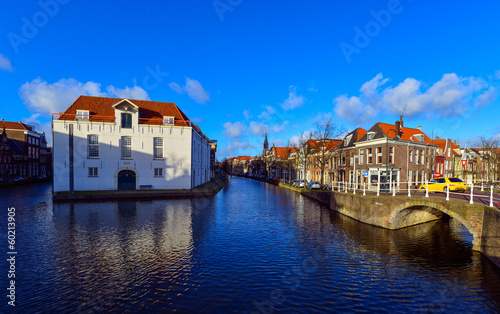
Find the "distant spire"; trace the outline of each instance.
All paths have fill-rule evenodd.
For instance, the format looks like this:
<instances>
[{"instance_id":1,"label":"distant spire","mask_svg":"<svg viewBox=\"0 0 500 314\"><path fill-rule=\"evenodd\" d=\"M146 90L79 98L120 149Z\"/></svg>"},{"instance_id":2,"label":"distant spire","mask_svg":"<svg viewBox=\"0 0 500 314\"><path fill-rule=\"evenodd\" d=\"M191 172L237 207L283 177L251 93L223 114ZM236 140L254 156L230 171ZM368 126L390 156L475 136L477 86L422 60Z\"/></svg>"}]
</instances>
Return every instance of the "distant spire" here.
<instances>
[{"instance_id":1,"label":"distant spire","mask_svg":"<svg viewBox=\"0 0 500 314\"><path fill-rule=\"evenodd\" d=\"M269 149L269 145L267 137L267 131L265 134L265 138L263 146L263 155L267 155L266 154Z\"/></svg>"}]
</instances>

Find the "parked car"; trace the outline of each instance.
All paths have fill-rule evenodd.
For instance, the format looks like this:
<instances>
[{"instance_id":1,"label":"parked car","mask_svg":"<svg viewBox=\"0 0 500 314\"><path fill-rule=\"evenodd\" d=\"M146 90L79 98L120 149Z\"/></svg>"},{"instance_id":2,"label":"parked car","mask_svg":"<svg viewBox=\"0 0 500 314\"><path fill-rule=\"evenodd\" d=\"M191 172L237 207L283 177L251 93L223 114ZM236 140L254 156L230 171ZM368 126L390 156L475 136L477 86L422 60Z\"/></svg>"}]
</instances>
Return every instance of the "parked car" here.
<instances>
[{"instance_id":1,"label":"parked car","mask_svg":"<svg viewBox=\"0 0 500 314\"><path fill-rule=\"evenodd\" d=\"M307 186L308 189L320 189L321 187L320 183L318 182L316 182L312 181L308 183Z\"/></svg>"},{"instance_id":2,"label":"parked car","mask_svg":"<svg viewBox=\"0 0 500 314\"><path fill-rule=\"evenodd\" d=\"M18 177L13 177L12 180L12 182L20 182L25 180L26 179L20 176L16 176Z\"/></svg>"},{"instance_id":3,"label":"parked car","mask_svg":"<svg viewBox=\"0 0 500 314\"><path fill-rule=\"evenodd\" d=\"M304 180L298 180L295 182L295 186L300 188L305 187L305 183Z\"/></svg>"},{"instance_id":4,"label":"parked car","mask_svg":"<svg viewBox=\"0 0 500 314\"><path fill-rule=\"evenodd\" d=\"M464 181L458 178L439 177L432 180L428 182L428 188L429 192L447 192L448 184L450 191L464 192L467 191L467 187ZM419 189L422 193L426 193L426 184L424 184L419 187Z\"/></svg>"}]
</instances>

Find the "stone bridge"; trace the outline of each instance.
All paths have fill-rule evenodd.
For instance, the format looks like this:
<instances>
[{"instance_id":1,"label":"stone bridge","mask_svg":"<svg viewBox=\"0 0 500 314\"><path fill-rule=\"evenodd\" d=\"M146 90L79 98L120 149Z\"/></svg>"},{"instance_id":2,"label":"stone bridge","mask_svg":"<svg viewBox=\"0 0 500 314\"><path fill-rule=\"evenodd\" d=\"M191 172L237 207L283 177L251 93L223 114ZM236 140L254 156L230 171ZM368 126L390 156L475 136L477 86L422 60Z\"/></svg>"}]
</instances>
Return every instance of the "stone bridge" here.
<instances>
[{"instance_id":1,"label":"stone bridge","mask_svg":"<svg viewBox=\"0 0 500 314\"><path fill-rule=\"evenodd\" d=\"M332 209L362 222L389 229L395 230L443 218L451 217L461 222L473 236L473 249L481 252L500 268L500 210L483 204L470 204L462 200L452 199L448 201L441 197L434 197L414 196L410 198L406 196L388 196L364 195L347 193L311 191L299 191L306 196L317 200Z\"/></svg>"}]
</instances>

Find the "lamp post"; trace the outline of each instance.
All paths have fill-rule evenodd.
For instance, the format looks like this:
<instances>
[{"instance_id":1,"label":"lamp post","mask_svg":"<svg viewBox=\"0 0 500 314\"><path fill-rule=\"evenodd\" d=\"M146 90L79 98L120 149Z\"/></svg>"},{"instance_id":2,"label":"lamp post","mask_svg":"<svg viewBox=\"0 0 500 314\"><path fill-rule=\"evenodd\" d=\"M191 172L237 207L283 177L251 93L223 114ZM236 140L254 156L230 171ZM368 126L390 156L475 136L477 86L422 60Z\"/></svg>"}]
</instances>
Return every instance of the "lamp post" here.
<instances>
[{"instance_id":1,"label":"lamp post","mask_svg":"<svg viewBox=\"0 0 500 314\"><path fill-rule=\"evenodd\" d=\"M391 129L388 130L386 134L386 155L387 153L386 160L386 182L387 180L387 178L389 166L389 156L390 158L389 145L388 140L390 131L393 131L395 135L394 138L394 139L398 139L399 135L396 130L391 128ZM386 189L386 195L388 195L388 189ZM393 177L392 176L392 172L391 170L391 174L389 178ZM386 183L387 186L387 182Z\"/></svg>"}]
</instances>

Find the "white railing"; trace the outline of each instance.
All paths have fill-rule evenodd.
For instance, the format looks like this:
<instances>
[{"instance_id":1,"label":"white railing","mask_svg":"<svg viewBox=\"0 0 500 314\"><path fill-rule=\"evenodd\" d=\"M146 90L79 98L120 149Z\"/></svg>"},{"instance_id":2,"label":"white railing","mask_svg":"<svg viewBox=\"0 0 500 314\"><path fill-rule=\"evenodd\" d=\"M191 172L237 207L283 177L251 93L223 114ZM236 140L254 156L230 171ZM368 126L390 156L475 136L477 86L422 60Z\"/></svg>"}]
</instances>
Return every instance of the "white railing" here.
<instances>
[{"instance_id":1,"label":"white railing","mask_svg":"<svg viewBox=\"0 0 500 314\"><path fill-rule=\"evenodd\" d=\"M389 192L393 196L406 194L409 197L415 196L418 192L423 193L425 192L425 197L428 198L430 193L434 193L441 192L445 193L446 201L450 201L450 195L460 195L471 204L474 204L474 200L482 202L486 201L490 207L495 207L500 208L498 204L500 201L500 187L498 188L493 184L489 184L489 186L485 186L485 184L473 185L467 185L467 190L462 192L457 192L451 191L449 182L447 183L445 188L441 191L429 190L429 182L427 181L422 184L412 186L412 182L383 182L377 181L374 185L368 186L366 182L359 184L343 181L332 182L331 190L334 192L345 193L351 192L354 194L360 193L364 196L368 193L376 193L377 196L380 196L381 192L389 195ZM479 189L483 193L477 193ZM401 187L403 186L408 186L405 188ZM381 188L382 184L385 187Z\"/></svg>"}]
</instances>

